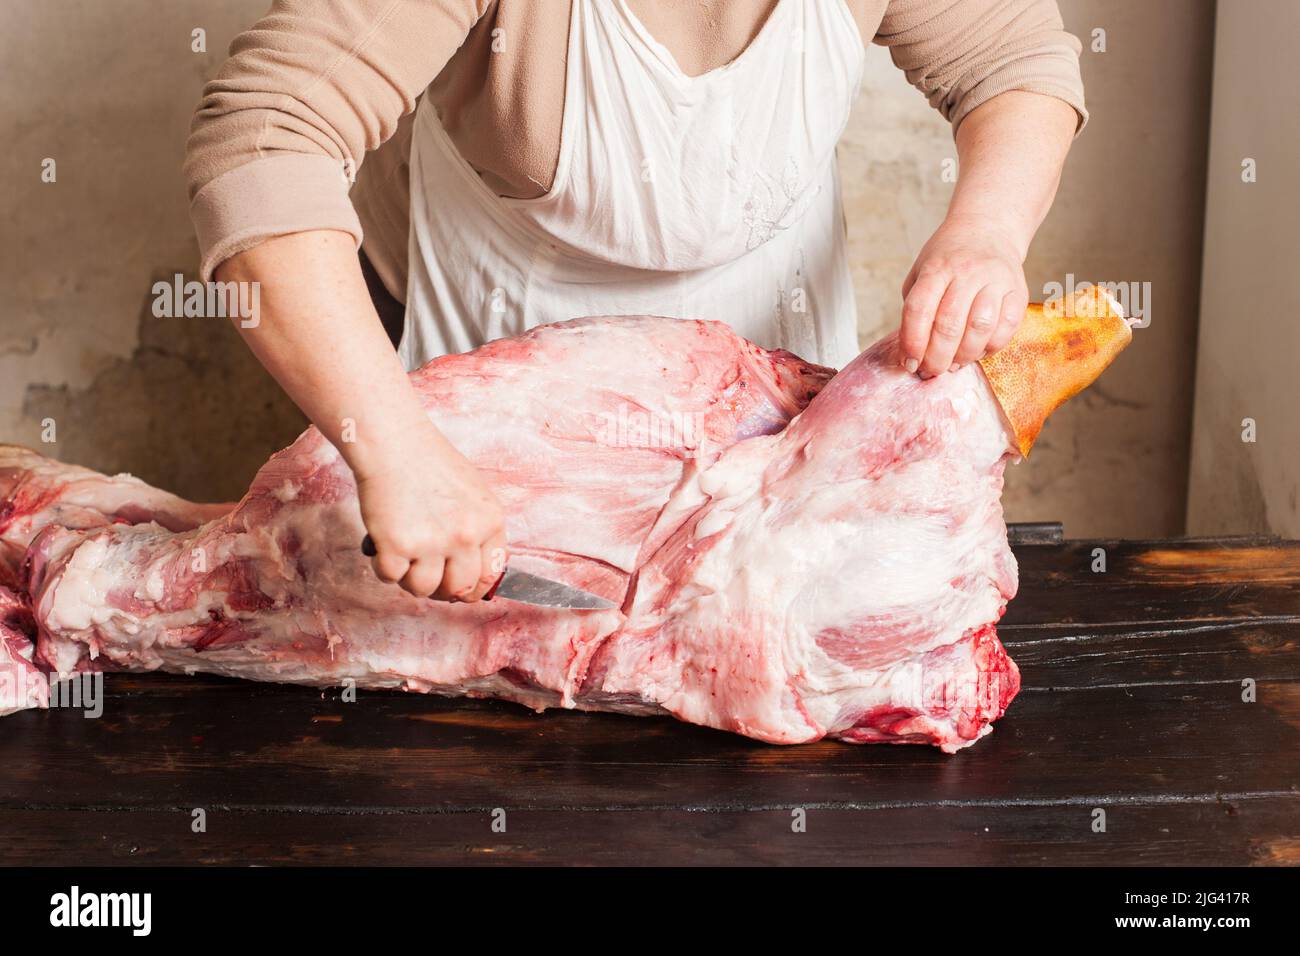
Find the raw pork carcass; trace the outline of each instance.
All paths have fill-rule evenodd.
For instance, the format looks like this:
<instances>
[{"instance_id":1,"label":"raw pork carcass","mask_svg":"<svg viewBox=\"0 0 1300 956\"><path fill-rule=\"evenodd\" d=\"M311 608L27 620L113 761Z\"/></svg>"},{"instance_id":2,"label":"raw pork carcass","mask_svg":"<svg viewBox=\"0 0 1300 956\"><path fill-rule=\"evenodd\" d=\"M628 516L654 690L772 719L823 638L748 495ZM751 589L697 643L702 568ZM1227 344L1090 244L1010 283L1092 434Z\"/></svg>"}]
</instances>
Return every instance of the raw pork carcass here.
<instances>
[{"instance_id":1,"label":"raw pork carcass","mask_svg":"<svg viewBox=\"0 0 1300 956\"><path fill-rule=\"evenodd\" d=\"M580 586L617 602L617 610L582 612L539 608L502 600L464 606L418 599L375 578L357 546L363 534L351 472L315 428L268 461L238 505L195 506L124 476L107 478L8 446L0 457L0 711L44 704L39 675L114 669L217 673L261 680L497 697L524 704L671 716L769 741L928 742L952 752L986 735L1018 690L1019 677L994 628L1018 583L999 502L1005 461L1026 451L1048 411L1093 379L1128 340L1128 326L1099 294L1072 299L1081 310L1033 307L1011 347L983 364L925 381L898 368L895 340L883 340L838 374L745 342L720 323L642 317L592 318L547 327L425 365L413 378L433 420L483 471L507 507L511 565Z\"/></svg>"}]
</instances>

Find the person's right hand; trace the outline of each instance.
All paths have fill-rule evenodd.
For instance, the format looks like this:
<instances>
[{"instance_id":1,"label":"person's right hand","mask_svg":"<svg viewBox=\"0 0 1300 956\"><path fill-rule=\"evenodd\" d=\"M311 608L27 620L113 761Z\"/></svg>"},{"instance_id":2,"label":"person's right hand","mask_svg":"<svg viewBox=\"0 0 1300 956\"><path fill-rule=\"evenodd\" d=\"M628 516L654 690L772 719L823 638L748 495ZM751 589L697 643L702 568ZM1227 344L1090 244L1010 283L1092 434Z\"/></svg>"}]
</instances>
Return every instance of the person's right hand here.
<instances>
[{"instance_id":1,"label":"person's right hand","mask_svg":"<svg viewBox=\"0 0 1300 956\"><path fill-rule=\"evenodd\" d=\"M355 474L363 521L377 551L372 561L376 574L385 581L396 582L413 595L451 601L477 602L492 587L505 567L506 552L503 508L476 468L433 429L415 439L409 435L400 448L380 456L377 462Z\"/></svg>"}]
</instances>

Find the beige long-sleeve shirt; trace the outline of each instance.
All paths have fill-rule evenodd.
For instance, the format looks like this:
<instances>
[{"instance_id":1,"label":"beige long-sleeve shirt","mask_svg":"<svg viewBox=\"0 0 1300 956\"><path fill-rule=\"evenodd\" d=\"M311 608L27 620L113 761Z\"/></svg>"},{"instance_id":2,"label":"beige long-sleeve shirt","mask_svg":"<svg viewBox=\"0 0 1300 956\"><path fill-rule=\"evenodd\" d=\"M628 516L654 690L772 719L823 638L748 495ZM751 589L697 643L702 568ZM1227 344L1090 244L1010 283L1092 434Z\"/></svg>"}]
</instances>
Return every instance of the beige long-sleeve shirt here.
<instances>
[{"instance_id":1,"label":"beige long-sleeve shirt","mask_svg":"<svg viewBox=\"0 0 1300 956\"><path fill-rule=\"evenodd\" d=\"M185 167L205 280L222 261L273 236L323 228L349 232L361 243L390 292L404 300L409 210L410 119L419 97L429 96L460 153L498 195L536 197L548 191L559 160L570 0L274 0L270 13L233 41L230 57L205 89L191 128ZM1003 91L1021 90L1051 95L1071 104L1086 123L1077 38L1064 31L1055 0L813 0L847 4L863 40L889 47L893 61L955 128L969 112ZM623 0L688 73L697 75L734 59L752 40L779 0Z\"/></svg>"}]
</instances>

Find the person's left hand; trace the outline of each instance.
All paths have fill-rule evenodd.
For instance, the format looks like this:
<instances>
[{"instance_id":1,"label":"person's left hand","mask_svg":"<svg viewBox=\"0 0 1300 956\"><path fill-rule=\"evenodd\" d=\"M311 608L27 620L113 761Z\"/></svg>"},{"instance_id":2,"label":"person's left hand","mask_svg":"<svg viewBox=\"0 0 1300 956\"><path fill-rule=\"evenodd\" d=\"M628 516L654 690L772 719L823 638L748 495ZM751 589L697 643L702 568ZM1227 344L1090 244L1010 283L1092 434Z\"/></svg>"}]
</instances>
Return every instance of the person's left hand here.
<instances>
[{"instance_id":1,"label":"person's left hand","mask_svg":"<svg viewBox=\"0 0 1300 956\"><path fill-rule=\"evenodd\" d=\"M1023 271L1024 251L1011 235L990 224L945 220L919 253L902 287L904 300L900 338L900 365L927 378L957 368L1004 348L1023 319L1029 299Z\"/></svg>"}]
</instances>

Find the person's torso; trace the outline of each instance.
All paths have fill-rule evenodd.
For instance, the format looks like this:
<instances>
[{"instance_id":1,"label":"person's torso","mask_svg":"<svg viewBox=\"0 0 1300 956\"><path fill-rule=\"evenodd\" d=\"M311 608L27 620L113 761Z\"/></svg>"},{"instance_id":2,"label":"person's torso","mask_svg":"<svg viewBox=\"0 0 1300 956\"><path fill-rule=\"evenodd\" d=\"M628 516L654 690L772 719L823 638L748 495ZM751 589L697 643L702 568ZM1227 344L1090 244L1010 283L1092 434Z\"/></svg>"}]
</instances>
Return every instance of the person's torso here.
<instances>
[{"instance_id":1,"label":"person's torso","mask_svg":"<svg viewBox=\"0 0 1300 956\"><path fill-rule=\"evenodd\" d=\"M569 0L493 0L423 97L432 101L459 153L497 195L533 199L551 190L559 161L571 6ZM771 0L628 0L628 8L689 76L698 76L731 62L753 43L777 4ZM413 113L401 120L396 134L366 158L351 195L366 230L366 247L387 288L401 301L405 298L409 194L407 186ZM830 4L843 4L863 38L873 35L888 0L818 0Z\"/></svg>"},{"instance_id":2,"label":"person's torso","mask_svg":"<svg viewBox=\"0 0 1300 956\"><path fill-rule=\"evenodd\" d=\"M856 349L834 150L860 82L864 48L845 7L822 0L779 0L745 49L726 63L692 77L623 0L578 0L572 6L560 151L549 189L528 198L501 197L464 156L432 98L421 103L412 131L410 261L407 333L401 350L409 367L443 351L458 351L541 324L588 314L659 314L720 319L762 346L797 349L816 361L845 361Z\"/></svg>"}]
</instances>

